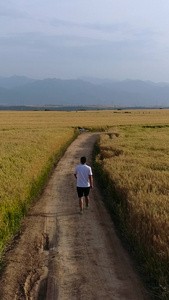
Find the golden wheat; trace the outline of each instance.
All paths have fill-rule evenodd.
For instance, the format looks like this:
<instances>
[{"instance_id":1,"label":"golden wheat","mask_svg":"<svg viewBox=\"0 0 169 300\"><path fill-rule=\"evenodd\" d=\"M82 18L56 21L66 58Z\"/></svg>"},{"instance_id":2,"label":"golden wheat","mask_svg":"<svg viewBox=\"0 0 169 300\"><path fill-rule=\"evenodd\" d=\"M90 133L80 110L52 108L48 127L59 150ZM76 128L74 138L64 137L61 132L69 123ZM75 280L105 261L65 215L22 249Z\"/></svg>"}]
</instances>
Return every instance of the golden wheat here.
<instances>
[{"instance_id":1,"label":"golden wheat","mask_svg":"<svg viewBox=\"0 0 169 300\"><path fill-rule=\"evenodd\" d=\"M43 183L39 181L44 181L46 175L56 160L56 156L60 156L63 148L72 138L74 135L74 128L70 126L66 128L63 123L61 128L57 123L56 117L54 122L44 115L41 119L38 114L34 113L31 114L10 112L9 113L5 113L1 113L0 124L0 190L0 251L3 246L4 242L13 230L15 230L19 224L19 221L27 206L30 198L37 195L37 190Z\"/></svg>"},{"instance_id":2,"label":"golden wheat","mask_svg":"<svg viewBox=\"0 0 169 300\"><path fill-rule=\"evenodd\" d=\"M168 258L169 238L168 240L169 224L169 145L169 110L122 110L118 111L87 111L65 112L0 112L0 218L0 252L7 237L17 228L24 210L24 205L29 197L38 194L33 191L42 187L38 181L42 174L51 167L63 147L74 135L74 127L84 127L93 130L107 130L107 133L101 136L100 147L100 154L96 159L109 176L110 182L106 182L106 187L112 194L112 184L122 200L117 202L119 216L128 221L126 225L130 231L132 238L142 245L146 245L150 258L146 261L152 274L151 267L155 265L153 253L155 253L161 261ZM162 279L163 274L160 278L161 285L164 289L166 281ZM157 268L157 273L162 274L161 269Z\"/></svg>"},{"instance_id":3,"label":"golden wheat","mask_svg":"<svg viewBox=\"0 0 169 300\"><path fill-rule=\"evenodd\" d=\"M92 129L97 128L109 126L109 127L117 125L140 125L138 124L147 125L163 125L168 124L169 120L169 109L158 109L156 110L134 110L98 111L79 111L67 112L53 111L13 112L4 112L0 111L0 127L7 131L9 127L10 128L14 128L15 130L21 126L26 129L30 126L36 129L41 128L72 127L87 127Z\"/></svg>"},{"instance_id":4,"label":"golden wheat","mask_svg":"<svg viewBox=\"0 0 169 300\"><path fill-rule=\"evenodd\" d=\"M148 271L152 268L152 273L158 277L158 282L166 291L164 299L169 296L169 289L167 281L168 271L167 267L169 255L169 163L169 126L144 126L140 127L136 126L127 126L116 129L116 135L111 132L102 135L99 143L100 153L96 159L110 180L109 185L114 187L116 194L114 199L112 194L112 201L116 202L119 217L123 223L129 235L139 246L140 251L144 251L145 264L149 264ZM117 196L118 200L115 199Z\"/></svg>"}]
</instances>

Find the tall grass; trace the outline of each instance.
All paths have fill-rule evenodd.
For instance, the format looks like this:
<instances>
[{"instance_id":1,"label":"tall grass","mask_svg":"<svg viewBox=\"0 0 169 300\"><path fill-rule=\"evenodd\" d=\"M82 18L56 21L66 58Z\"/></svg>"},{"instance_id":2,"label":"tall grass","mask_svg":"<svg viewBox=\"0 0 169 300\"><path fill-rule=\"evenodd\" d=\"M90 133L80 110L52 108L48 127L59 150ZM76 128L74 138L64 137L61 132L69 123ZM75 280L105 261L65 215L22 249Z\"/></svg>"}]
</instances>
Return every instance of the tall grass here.
<instances>
[{"instance_id":1,"label":"tall grass","mask_svg":"<svg viewBox=\"0 0 169 300\"><path fill-rule=\"evenodd\" d=\"M98 145L95 167L97 173L100 177L108 201L108 205L113 211L116 219L122 231L130 242L132 250L139 260L147 280L151 286L154 296L158 299L169 299L169 126L144 126L140 127L136 126L127 126L114 129L116 134L111 133L103 134Z\"/></svg>"}]
</instances>

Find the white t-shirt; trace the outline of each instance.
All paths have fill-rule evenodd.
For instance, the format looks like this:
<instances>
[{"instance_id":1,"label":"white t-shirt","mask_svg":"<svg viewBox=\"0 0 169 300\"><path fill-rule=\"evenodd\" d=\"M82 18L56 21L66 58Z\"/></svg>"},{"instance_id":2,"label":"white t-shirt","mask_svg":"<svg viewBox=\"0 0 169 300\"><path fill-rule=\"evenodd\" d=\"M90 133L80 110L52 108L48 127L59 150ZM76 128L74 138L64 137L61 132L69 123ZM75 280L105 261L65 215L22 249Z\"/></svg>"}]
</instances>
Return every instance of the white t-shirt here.
<instances>
[{"instance_id":1,"label":"white t-shirt","mask_svg":"<svg viewBox=\"0 0 169 300\"><path fill-rule=\"evenodd\" d=\"M75 174L77 175L77 186L80 187L90 187L89 175L93 175L92 172L92 171L91 167L85 164L81 164L77 166L76 167L74 173Z\"/></svg>"}]
</instances>

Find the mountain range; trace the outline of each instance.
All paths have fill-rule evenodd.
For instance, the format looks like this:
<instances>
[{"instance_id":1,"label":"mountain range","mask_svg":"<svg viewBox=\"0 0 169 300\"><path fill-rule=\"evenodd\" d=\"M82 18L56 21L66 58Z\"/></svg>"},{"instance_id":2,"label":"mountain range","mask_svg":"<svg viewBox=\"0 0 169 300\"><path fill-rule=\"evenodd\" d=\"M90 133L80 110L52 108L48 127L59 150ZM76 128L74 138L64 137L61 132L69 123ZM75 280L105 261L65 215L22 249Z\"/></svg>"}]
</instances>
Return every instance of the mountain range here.
<instances>
[{"instance_id":1,"label":"mountain range","mask_svg":"<svg viewBox=\"0 0 169 300\"><path fill-rule=\"evenodd\" d=\"M49 105L78 106L95 105L131 107L169 107L169 83L155 83L150 81L132 80L124 80L122 81L107 79L84 77L74 80L65 80L53 78L49 78L41 80L37 80L21 76L14 76L10 77L0 77L0 106L18 106L23 105L27 106L32 105Z\"/></svg>"}]
</instances>

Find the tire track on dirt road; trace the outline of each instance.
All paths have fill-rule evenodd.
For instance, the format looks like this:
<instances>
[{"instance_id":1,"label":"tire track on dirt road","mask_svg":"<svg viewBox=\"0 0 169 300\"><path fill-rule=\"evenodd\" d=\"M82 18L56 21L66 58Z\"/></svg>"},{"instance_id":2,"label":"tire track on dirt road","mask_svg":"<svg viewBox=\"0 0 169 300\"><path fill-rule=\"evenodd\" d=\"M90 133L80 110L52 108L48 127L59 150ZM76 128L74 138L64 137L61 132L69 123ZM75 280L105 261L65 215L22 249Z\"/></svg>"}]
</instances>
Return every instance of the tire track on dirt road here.
<instances>
[{"instance_id":1,"label":"tire track on dirt road","mask_svg":"<svg viewBox=\"0 0 169 300\"><path fill-rule=\"evenodd\" d=\"M84 155L87 157L87 163L91 164L92 151L94 144L100 135L96 133L83 133L71 144L58 164L53 173L48 183L42 196L36 204L30 209L29 214L25 219L22 226L23 232L18 240L16 240L14 247L7 254L7 261L8 263L0 282L0 291L2 300L19 300L23 299L52 300L134 300L150 300L144 288L142 283L135 271L133 265L126 252L123 248L115 232L113 224L104 206L100 193L94 180L95 187L90 194L90 209L84 211L84 215L79 215L79 211L78 200L76 192L76 181L73 175L74 168L79 162L80 157Z\"/></svg>"}]
</instances>

